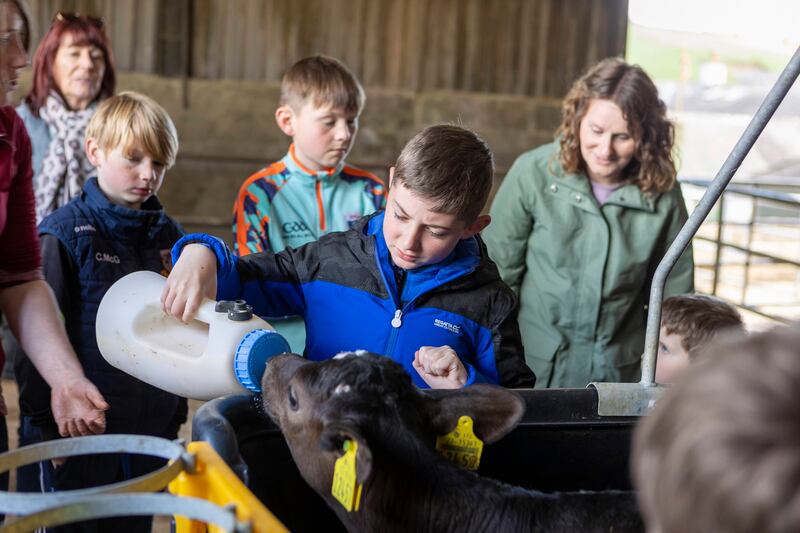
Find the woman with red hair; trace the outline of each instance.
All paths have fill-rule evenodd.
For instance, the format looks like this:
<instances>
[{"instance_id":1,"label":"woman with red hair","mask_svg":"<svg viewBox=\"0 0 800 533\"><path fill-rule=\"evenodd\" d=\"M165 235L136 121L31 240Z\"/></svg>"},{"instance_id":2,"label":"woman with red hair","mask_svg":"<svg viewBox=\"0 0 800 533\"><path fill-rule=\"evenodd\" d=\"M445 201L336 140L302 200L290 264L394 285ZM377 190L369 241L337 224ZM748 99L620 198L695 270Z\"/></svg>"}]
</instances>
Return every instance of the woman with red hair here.
<instances>
[{"instance_id":1,"label":"woman with red hair","mask_svg":"<svg viewBox=\"0 0 800 533\"><path fill-rule=\"evenodd\" d=\"M80 193L86 180L94 171L83 150L84 131L99 101L113 95L116 81L114 66L108 39L104 31L102 21L93 17L58 13L35 53L33 63L33 87L17 111L24 122L31 139L37 224L45 216Z\"/></svg>"}]
</instances>

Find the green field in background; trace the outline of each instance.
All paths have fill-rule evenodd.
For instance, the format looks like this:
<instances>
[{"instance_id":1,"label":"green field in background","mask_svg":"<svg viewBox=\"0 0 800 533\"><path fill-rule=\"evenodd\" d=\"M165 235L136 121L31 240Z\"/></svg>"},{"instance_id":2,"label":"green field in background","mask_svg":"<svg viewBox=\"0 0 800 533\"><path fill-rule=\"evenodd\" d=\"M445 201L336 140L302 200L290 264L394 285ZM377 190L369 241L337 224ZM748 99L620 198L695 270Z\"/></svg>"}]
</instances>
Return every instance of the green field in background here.
<instances>
[{"instance_id":1,"label":"green field in background","mask_svg":"<svg viewBox=\"0 0 800 533\"><path fill-rule=\"evenodd\" d=\"M718 44L712 35L683 34L669 31L661 31L629 24L628 29L626 51L626 60L641 65L654 79L679 80L681 63L681 51L685 50L691 65L691 79L696 80L699 65L711 59L715 52L719 59L730 67L751 67L770 72L781 72L790 58L768 52L745 50L736 46Z\"/></svg>"}]
</instances>

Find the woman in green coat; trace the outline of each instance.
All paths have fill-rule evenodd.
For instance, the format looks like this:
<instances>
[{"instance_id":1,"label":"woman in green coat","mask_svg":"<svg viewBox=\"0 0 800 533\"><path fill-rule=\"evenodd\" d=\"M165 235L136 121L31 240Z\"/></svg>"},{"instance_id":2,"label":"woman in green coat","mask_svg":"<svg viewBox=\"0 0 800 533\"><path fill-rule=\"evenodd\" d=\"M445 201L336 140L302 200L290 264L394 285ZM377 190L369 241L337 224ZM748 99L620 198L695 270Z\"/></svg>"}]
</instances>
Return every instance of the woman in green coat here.
<instances>
[{"instance_id":1,"label":"woman in green coat","mask_svg":"<svg viewBox=\"0 0 800 533\"><path fill-rule=\"evenodd\" d=\"M642 69L614 57L600 62L574 83L562 106L563 119L555 142L525 153L516 160L501 185L491 209L492 223L482 234L503 278L520 296L519 320L527 362L537 375L537 387L583 387L591 381L638 381L650 285L654 270L687 218L687 213L671 155L674 131L653 82ZM666 296L693 291L693 259L689 247L674 268L666 285Z\"/></svg>"}]
</instances>

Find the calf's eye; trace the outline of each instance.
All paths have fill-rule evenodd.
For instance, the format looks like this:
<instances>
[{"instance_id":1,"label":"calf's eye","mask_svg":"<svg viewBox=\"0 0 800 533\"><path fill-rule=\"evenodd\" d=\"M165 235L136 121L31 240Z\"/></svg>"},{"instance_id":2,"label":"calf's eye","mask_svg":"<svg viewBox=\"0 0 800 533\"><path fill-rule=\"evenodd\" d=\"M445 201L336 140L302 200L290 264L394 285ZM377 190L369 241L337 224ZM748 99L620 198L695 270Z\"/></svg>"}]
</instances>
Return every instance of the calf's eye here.
<instances>
[{"instance_id":1,"label":"calf's eye","mask_svg":"<svg viewBox=\"0 0 800 533\"><path fill-rule=\"evenodd\" d=\"M298 401L292 386L290 385L288 389L288 399L290 408L295 412L298 408Z\"/></svg>"}]
</instances>

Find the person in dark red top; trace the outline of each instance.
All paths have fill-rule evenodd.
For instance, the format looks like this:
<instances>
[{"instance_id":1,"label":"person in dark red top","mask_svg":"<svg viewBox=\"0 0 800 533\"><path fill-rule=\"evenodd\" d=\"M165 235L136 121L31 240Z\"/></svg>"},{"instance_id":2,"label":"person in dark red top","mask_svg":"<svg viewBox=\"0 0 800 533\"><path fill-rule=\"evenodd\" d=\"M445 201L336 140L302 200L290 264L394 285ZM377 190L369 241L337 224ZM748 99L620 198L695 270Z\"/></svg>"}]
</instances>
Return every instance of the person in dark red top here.
<instances>
[{"instance_id":1,"label":"person in dark red top","mask_svg":"<svg viewBox=\"0 0 800 533\"><path fill-rule=\"evenodd\" d=\"M51 289L42 278L39 242L35 223L30 141L21 120L9 103L9 95L18 85L18 70L27 64L26 52L29 34L28 20L20 0L0 0L0 109L0 310L6 318L12 331L40 373L51 387L51 407L61 436L75 436L102 433L105 429L105 412L109 407L97 388L86 378L64 330ZM0 402L0 413L6 414L5 402ZM0 347L0 367L5 356Z\"/></svg>"}]
</instances>

